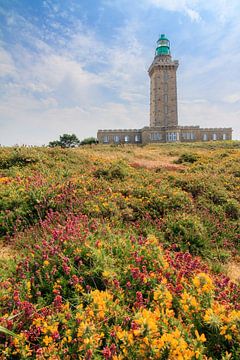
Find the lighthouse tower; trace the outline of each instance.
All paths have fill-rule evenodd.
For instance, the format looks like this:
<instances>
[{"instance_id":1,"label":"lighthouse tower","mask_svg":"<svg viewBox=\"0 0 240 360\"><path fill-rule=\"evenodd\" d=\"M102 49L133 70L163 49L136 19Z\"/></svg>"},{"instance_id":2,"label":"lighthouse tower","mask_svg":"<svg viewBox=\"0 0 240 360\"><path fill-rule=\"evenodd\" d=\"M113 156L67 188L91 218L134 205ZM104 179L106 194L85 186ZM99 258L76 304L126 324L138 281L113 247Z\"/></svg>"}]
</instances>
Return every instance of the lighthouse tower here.
<instances>
[{"instance_id":1,"label":"lighthouse tower","mask_svg":"<svg viewBox=\"0 0 240 360\"><path fill-rule=\"evenodd\" d=\"M170 52L170 42L163 33L157 42L157 45L154 59L148 71L151 80L150 91L150 127L160 127L164 129L173 128L178 126L177 99L176 71L178 67L178 61L172 59Z\"/></svg>"},{"instance_id":2,"label":"lighthouse tower","mask_svg":"<svg viewBox=\"0 0 240 360\"><path fill-rule=\"evenodd\" d=\"M139 129L111 129L99 130L97 135L99 143L106 144L147 144L171 142L188 142L216 140L232 140L232 128L201 128L197 125L178 126L177 95L176 73L178 66L178 61L172 59L170 51L170 42L163 33L158 40L154 59L148 71L150 78L150 125Z\"/></svg>"}]
</instances>

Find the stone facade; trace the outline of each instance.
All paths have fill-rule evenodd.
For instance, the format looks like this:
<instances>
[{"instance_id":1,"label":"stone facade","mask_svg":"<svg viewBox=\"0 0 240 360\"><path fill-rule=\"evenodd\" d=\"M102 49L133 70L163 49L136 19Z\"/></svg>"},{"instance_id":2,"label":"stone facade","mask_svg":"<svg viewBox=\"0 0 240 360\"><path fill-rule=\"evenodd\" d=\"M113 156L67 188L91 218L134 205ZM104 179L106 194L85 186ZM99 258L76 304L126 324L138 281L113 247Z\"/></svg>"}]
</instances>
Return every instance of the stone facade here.
<instances>
[{"instance_id":1,"label":"stone facade","mask_svg":"<svg viewBox=\"0 0 240 360\"><path fill-rule=\"evenodd\" d=\"M163 34L159 40L158 39L155 57L148 71L150 78L150 126L139 129L126 129L98 130L97 136L99 143L106 144L144 144L174 142L189 142L218 140L232 140L232 128L201 128L198 126L178 126L177 97L176 71L178 67L178 61L171 58L169 41Z\"/></svg>"},{"instance_id":2,"label":"stone facade","mask_svg":"<svg viewBox=\"0 0 240 360\"><path fill-rule=\"evenodd\" d=\"M178 67L178 61L173 61L170 55L164 55L160 56L156 56L152 64L149 69L150 83L150 126L161 126L159 127L178 126L177 101L176 71Z\"/></svg>"}]
</instances>

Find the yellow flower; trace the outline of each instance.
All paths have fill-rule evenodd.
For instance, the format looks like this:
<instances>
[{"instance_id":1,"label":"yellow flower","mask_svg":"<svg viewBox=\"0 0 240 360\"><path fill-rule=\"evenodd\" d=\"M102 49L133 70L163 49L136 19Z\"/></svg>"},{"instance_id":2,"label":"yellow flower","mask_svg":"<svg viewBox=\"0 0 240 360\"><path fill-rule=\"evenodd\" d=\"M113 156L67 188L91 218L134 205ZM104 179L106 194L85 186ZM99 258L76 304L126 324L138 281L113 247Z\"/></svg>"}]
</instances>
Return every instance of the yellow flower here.
<instances>
[{"instance_id":1,"label":"yellow flower","mask_svg":"<svg viewBox=\"0 0 240 360\"><path fill-rule=\"evenodd\" d=\"M47 260L46 259L43 263L44 266L48 266L49 265L49 261Z\"/></svg>"},{"instance_id":2,"label":"yellow flower","mask_svg":"<svg viewBox=\"0 0 240 360\"><path fill-rule=\"evenodd\" d=\"M42 324L43 320L44 319L40 317L33 320L33 325L37 326L35 327L40 327Z\"/></svg>"},{"instance_id":3,"label":"yellow flower","mask_svg":"<svg viewBox=\"0 0 240 360\"><path fill-rule=\"evenodd\" d=\"M198 293L207 293L213 290L214 288L214 286L212 280L207 274L203 273L199 273L192 279L193 283L197 289Z\"/></svg>"},{"instance_id":4,"label":"yellow flower","mask_svg":"<svg viewBox=\"0 0 240 360\"><path fill-rule=\"evenodd\" d=\"M220 333L221 335L225 335L227 328L227 326L225 325L220 328Z\"/></svg>"},{"instance_id":5,"label":"yellow flower","mask_svg":"<svg viewBox=\"0 0 240 360\"><path fill-rule=\"evenodd\" d=\"M197 330L195 330L195 335L197 339L197 341L204 342L206 342L206 338L204 333L200 335L199 334Z\"/></svg>"},{"instance_id":6,"label":"yellow flower","mask_svg":"<svg viewBox=\"0 0 240 360\"><path fill-rule=\"evenodd\" d=\"M43 343L47 346L53 341L52 337L48 336L45 336L43 339Z\"/></svg>"},{"instance_id":7,"label":"yellow flower","mask_svg":"<svg viewBox=\"0 0 240 360\"><path fill-rule=\"evenodd\" d=\"M137 314L137 316L136 323L140 325L142 331L146 330L152 333L154 333L158 331L157 320L156 314L146 309L143 309L142 311Z\"/></svg>"},{"instance_id":8,"label":"yellow flower","mask_svg":"<svg viewBox=\"0 0 240 360\"><path fill-rule=\"evenodd\" d=\"M126 337L127 333L125 330L121 330L120 328L120 330L116 332L117 338L122 341L124 341L122 340Z\"/></svg>"}]
</instances>

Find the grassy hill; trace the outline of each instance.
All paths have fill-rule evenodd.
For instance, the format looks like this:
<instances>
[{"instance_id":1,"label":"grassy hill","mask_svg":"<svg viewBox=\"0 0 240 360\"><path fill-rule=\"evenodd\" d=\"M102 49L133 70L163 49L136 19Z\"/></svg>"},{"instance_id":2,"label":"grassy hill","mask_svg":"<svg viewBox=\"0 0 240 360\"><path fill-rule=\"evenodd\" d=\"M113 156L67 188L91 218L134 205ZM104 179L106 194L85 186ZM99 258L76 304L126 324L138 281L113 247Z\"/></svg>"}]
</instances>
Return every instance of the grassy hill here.
<instances>
[{"instance_id":1,"label":"grassy hill","mask_svg":"<svg viewBox=\"0 0 240 360\"><path fill-rule=\"evenodd\" d=\"M123 146L97 146L74 149L24 148L0 148L0 234L1 238L0 257L0 359L180 359L240 359L240 290L239 286L240 212L240 142L211 143L150 145L145 147Z\"/></svg>"}]
</instances>

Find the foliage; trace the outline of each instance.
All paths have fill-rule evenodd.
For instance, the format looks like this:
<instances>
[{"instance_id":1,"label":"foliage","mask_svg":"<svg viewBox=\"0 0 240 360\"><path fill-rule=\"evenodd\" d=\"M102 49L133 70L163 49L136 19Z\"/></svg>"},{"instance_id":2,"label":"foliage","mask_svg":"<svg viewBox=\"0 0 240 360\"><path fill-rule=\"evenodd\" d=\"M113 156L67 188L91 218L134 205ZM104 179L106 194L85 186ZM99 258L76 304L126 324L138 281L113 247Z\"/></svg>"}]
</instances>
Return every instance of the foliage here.
<instances>
[{"instance_id":1,"label":"foliage","mask_svg":"<svg viewBox=\"0 0 240 360\"><path fill-rule=\"evenodd\" d=\"M118 163L112 164L111 165L107 167L103 167L98 169L94 172L95 177L97 178L101 178L101 177L106 179L109 180L117 179L122 180L127 176L128 172L127 165L121 162L122 163Z\"/></svg>"},{"instance_id":2,"label":"foliage","mask_svg":"<svg viewBox=\"0 0 240 360\"><path fill-rule=\"evenodd\" d=\"M15 166L22 167L27 165L34 164L38 162L38 159L34 151L29 151L29 149L25 148L20 148L16 147L9 153L3 153L0 159L0 168L3 169L8 169Z\"/></svg>"},{"instance_id":3,"label":"foliage","mask_svg":"<svg viewBox=\"0 0 240 360\"><path fill-rule=\"evenodd\" d=\"M98 144L98 140L97 139L93 137L88 137L90 138L86 138L81 141L80 145L87 145Z\"/></svg>"},{"instance_id":4,"label":"foliage","mask_svg":"<svg viewBox=\"0 0 240 360\"><path fill-rule=\"evenodd\" d=\"M193 163L197 161L198 160L198 156L196 154L188 153L185 153L181 154L181 155L177 161L176 159L176 163L180 164L183 163Z\"/></svg>"},{"instance_id":5,"label":"foliage","mask_svg":"<svg viewBox=\"0 0 240 360\"><path fill-rule=\"evenodd\" d=\"M60 136L59 140L53 141L49 143L49 147L58 147L58 146L62 148L70 148L75 147L80 145L80 141L79 140L75 134L64 134Z\"/></svg>"},{"instance_id":6,"label":"foliage","mask_svg":"<svg viewBox=\"0 0 240 360\"><path fill-rule=\"evenodd\" d=\"M212 144L205 144L150 146L144 148L99 146L71 149L49 148L17 149L18 156L35 161L10 163L16 153L16 149L0 148L0 227L4 242L10 242L19 256L0 261L0 271L5 274L0 281L0 358L7 359L161 359L228 359L237 360L240 356L240 288L222 273L222 263L239 256L239 222L240 178L236 176L239 166L239 148L236 143ZM170 167L176 158L194 151L199 161L185 162L178 167ZM138 167L131 165L142 159L156 164L157 172L154 168ZM170 163L166 167L166 157Z\"/></svg>"}]
</instances>

